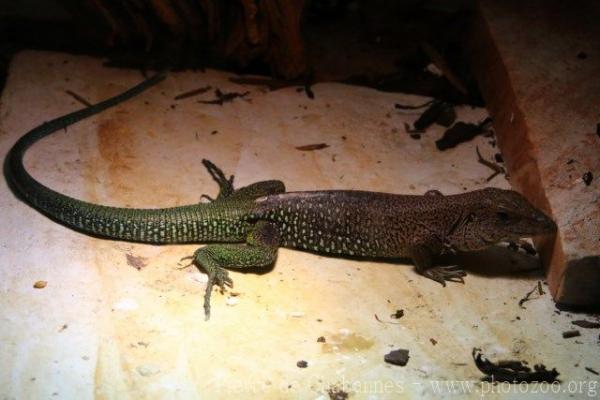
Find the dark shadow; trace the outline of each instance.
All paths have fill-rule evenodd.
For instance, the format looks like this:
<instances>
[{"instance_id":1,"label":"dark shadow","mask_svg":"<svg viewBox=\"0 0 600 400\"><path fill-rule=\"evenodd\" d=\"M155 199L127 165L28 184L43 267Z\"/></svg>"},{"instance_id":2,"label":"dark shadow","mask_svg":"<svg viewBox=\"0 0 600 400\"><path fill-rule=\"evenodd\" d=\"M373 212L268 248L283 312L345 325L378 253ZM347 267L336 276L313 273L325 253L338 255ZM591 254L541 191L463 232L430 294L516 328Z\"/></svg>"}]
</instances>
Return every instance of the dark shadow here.
<instances>
[{"instance_id":1,"label":"dark shadow","mask_svg":"<svg viewBox=\"0 0 600 400\"><path fill-rule=\"evenodd\" d=\"M538 257L513 250L503 246L493 246L486 249L478 251L460 253L455 255L446 255L441 257L442 264L459 265L472 274L491 278L498 277L523 278L524 275L541 279L545 278L543 270Z\"/></svg>"},{"instance_id":2,"label":"dark shadow","mask_svg":"<svg viewBox=\"0 0 600 400\"><path fill-rule=\"evenodd\" d=\"M447 254L437 257L435 265L458 265L470 274L492 278L499 277L505 277L519 279L526 277L530 279L544 279L545 277L538 257L515 251L503 246L497 245L480 251L466 252L455 254ZM390 263L404 264L414 266L412 259L408 258L383 258L348 256L342 255L321 253L308 250L295 249L299 251L323 257L329 257L354 261ZM243 271L250 271L250 268Z\"/></svg>"},{"instance_id":3,"label":"dark shadow","mask_svg":"<svg viewBox=\"0 0 600 400\"><path fill-rule=\"evenodd\" d=\"M566 312L577 314L585 314L590 316L594 316L600 319L600 305L579 305L560 303L556 303L556 308L561 311Z\"/></svg>"}]
</instances>

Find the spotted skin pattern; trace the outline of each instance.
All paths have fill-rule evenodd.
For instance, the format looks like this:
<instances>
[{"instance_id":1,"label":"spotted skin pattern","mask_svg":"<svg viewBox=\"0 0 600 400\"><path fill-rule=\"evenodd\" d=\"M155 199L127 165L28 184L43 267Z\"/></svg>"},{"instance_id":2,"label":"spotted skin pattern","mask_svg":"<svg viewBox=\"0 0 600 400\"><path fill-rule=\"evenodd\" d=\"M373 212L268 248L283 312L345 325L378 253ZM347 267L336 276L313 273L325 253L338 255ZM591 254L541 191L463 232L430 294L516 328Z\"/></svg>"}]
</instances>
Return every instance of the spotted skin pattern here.
<instances>
[{"instance_id":1,"label":"spotted skin pattern","mask_svg":"<svg viewBox=\"0 0 600 400\"><path fill-rule=\"evenodd\" d=\"M429 198L422 196L406 196L383 193L359 191L317 191L313 192L286 193L257 199L258 206L254 212L256 218L276 222L281 232L282 246L329 254L369 257L410 257L409 248L424 239L442 242L441 238L430 228L444 224L449 225L450 220L440 222L440 217L451 216L452 207L445 197Z\"/></svg>"},{"instance_id":2,"label":"spotted skin pattern","mask_svg":"<svg viewBox=\"0 0 600 400\"><path fill-rule=\"evenodd\" d=\"M274 263L279 247L287 247L332 255L387 258L412 257L419 273L444 285L446 281L463 281L465 272L455 267L437 267L433 265L434 257L446 249L473 250L489 246L500 241L551 232L555 229L555 223L516 192L490 188L447 197L434 190L422 196L412 196L360 191L285 192L285 184L276 180L258 182L235 190L232 176L228 177L210 161L203 159L203 164L221 189L215 200L207 196L209 202L178 207L157 209L142 209L111 207L86 202L63 195L41 184L24 169L23 160L26 150L41 138L131 98L161 81L163 77L160 73L117 96L42 124L22 136L9 152L5 160L4 169L9 185L21 199L56 221L81 232L111 239L158 244L189 243L212 243L199 249L190 257L193 264L205 270L209 278L204 297L205 318L210 317L210 297L214 284L222 287L234 284L224 268L266 267Z\"/></svg>"}]
</instances>

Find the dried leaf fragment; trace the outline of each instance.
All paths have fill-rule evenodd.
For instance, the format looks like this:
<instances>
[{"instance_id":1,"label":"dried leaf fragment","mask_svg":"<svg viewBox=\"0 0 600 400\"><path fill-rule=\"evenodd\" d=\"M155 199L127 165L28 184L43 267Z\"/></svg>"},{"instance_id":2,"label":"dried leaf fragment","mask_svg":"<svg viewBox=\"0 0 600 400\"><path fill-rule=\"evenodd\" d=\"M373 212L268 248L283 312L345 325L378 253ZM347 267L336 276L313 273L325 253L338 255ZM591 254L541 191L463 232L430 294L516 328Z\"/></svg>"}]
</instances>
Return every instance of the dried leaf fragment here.
<instances>
[{"instance_id":1,"label":"dried leaf fragment","mask_svg":"<svg viewBox=\"0 0 600 400\"><path fill-rule=\"evenodd\" d=\"M39 280L40 281L36 281L33 286L36 289L42 289L46 287L47 285L47 281Z\"/></svg>"},{"instance_id":2,"label":"dried leaf fragment","mask_svg":"<svg viewBox=\"0 0 600 400\"><path fill-rule=\"evenodd\" d=\"M318 143L316 144L312 144L294 147L298 150L303 151L311 151L320 150L331 146L325 143Z\"/></svg>"}]
</instances>

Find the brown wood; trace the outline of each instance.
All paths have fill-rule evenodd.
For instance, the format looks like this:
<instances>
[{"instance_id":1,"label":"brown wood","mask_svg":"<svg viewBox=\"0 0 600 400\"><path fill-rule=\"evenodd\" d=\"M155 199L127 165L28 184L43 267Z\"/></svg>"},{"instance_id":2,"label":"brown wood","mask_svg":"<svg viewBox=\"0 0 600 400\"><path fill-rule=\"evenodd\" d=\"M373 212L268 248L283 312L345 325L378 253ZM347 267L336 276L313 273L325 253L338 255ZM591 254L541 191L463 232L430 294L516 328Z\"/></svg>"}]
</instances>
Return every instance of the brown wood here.
<instances>
[{"instance_id":1,"label":"brown wood","mask_svg":"<svg viewBox=\"0 0 600 400\"><path fill-rule=\"evenodd\" d=\"M237 0L233 1L209 0L170 0L143 0L122 2L114 0L59 0L79 25L81 31L91 42L103 47L135 50L143 53L162 52L165 56L187 54L200 61L222 61L244 67L257 61L269 66L273 75L288 79L298 78L306 74L307 70L303 40L301 34L301 20L306 0Z\"/></svg>"},{"instance_id":2,"label":"brown wood","mask_svg":"<svg viewBox=\"0 0 600 400\"><path fill-rule=\"evenodd\" d=\"M591 127L596 120L600 92L593 62L577 64L577 48L598 48L598 37L591 34L587 37L578 32L587 24L590 31L595 29L586 15L559 1L530 0L524 3L516 0L498 3L491 0L481 0L468 44L471 63L493 121L512 185L538 207L553 216L559 227L556 238L540 238L535 241L546 270L547 281L555 301L568 305L587 306L600 306L600 244L599 240L600 208L594 189L577 180L577 174L568 172L569 159L575 159L586 169L597 171L599 167L600 141L583 127ZM531 24L524 21L537 10L545 10ZM589 2L588 9L598 8ZM503 18L504 13L512 18Z\"/></svg>"}]
</instances>

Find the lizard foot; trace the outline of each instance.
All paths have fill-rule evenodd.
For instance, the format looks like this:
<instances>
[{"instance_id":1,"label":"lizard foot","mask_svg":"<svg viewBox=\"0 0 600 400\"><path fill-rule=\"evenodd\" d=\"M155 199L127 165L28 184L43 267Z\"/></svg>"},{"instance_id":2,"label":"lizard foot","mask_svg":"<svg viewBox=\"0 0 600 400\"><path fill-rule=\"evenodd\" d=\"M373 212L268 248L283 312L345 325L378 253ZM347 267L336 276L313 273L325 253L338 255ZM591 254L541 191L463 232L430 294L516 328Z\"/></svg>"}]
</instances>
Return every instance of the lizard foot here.
<instances>
[{"instance_id":1,"label":"lizard foot","mask_svg":"<svg viewBox=\"0 0 600 400\"><path fill-rule=\"evenodd\" d=\"M225 290L225 286L233 287L233 283L232 279L228 275L228 271L220 267L217 267L211 271L209 275L205 293L204 298L204 302L205 320L210 320L210 300L212 292L213 286L216 285L223 291Z\"/></svg>"},{"instance_id":2,"label":"lizard foot","mask_svg":"<svg viewBox=\"0 0 600 400\"><path fill-rule=\"evenodd\" d=\"M220 190L216 200L229 197L233 194L234 190L233 184L234 178L232 174L228 179L225 175L222 170L213 163L207 159L203 159L202 162L208 172L214 180L218 183ZM201 198L207 198L210 202L216 201L207 195L203 194Z\"/></svg>"},{"instance_id":3,"label":"lizard foot","mask_svg":"<svg viewBox=\"0 0 600 400\"><path fill-rule=\"evenodd\" d=\"M429 278L439 283L446 287L446 281L462 283L464 284L464 280L463 278L468 274L458 266L438 266L436 267L432 267L425 269L422 273L425 277Z\"/></svg>"},{"instance_id":4,"label":"lizard foot","mask_svg":"<svg viewBox=\"0 0 600 400\"><path fill-rule=\"evenodd\" d=\"M256 182L236 190L233 185L234 175L227 178L221 169L208 160L204 159L201 161L211 176L218 184L220 189L216 199L204 194L201 196L201 200L206 198L210 203L219 200L229 198L245 199L250 200L265 196L272 194L279 194L285 192L285 185L280 180L271 180Z\"/></svg>"},{"instance_id":5,"label":"lizard foot","mask_svg":"<svg viewBox=\"0 0 600 400\"><path fill-rule=\"evenodd\" d=\"M228 273L217 260L218 256L215 254L223 251L223 249L227 249L227 246L217 245L210 245L199 249L190 257L185 257L181 260L192 258L192 264L194 264L205 271L208 277L204 298L205 321L210 319L210 304L212 289L216 284L223 292L226 286L233 287L233 282Z\"/></svg>"},{"instance_id":6,"label":"lizard foot","mask_svg":"<svg viewBox=\"0 0 600 400\"><path fill-rule=\"evenodd\" d=\"M276 226L263 221L258 223L246 238L246 243L228 244L211 244L197 250L193 256L193 263L205 271L208 276L208 280L204 297L204 308L206 321L210 318L210 301L213 287L217 284L223 292L226 286L233 287L233 282L224 267L242 269L272 265L275 260L279 243L279 234Z\"/></svg>"}]
</instances>

